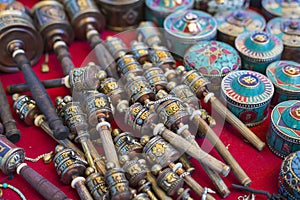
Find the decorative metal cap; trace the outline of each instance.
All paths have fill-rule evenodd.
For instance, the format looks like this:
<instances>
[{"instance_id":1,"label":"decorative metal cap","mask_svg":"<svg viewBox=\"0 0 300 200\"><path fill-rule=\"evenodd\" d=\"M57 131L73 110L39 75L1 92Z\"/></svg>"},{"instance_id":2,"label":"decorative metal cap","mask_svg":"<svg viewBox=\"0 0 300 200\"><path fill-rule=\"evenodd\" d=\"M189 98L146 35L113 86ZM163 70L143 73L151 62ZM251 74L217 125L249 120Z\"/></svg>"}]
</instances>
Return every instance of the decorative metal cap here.
<instances>
[{"instance_id":1,"label":"decorative metal cap","mask_svg":"<svg viewBox=\"0 0 300 200\"><path fill-rule=\"evenodd\" d=\"M241 53L244 59L262 63L267 62L269 62L273 60L281 54L283 50L283 45L281 40L277 37L276 36L266 32L260 31L256 31L254 32L247 32L240 35L236 38L235 42L235 46L237 50Z\"/></svg>"},{"instance_id":2,"label":"decorative metal cap","mask_svg":"<svg viewBox=\"0 0 300 200\"><path fill-rule=\"evenodd\" d=\"M216 20L210 15L204 12L196 10L188 10L184 11L178 11L169 15L165 20L164 23L164 27L167 33L176 37L181 38L192 40L192 39L203 40L208 40L213 38L216 36L217 24Z\"/></svg>"},{"instance_id":3,"label":"decorative metal cap","mask_svg":"<svg viewBox=\"0 0 300 200\"><path fill-rule=\"evenodd\" d=\"M266 73L268 77L276 87L283 91L294 93L299 93L300 96L300 64L292 61L275 61L269 65L266 71Z\"/></svg>"},{"instance_id":4,"label":"decorative metal cap","mask_svg":"<svg viewBox=\"0 0 300 200\"><path fill-rule=\"evenodd\" d=\"M169 14L176 11L185 9L192 8L194 3L194 0L146 0L145 2L147 7L156 12L161 13L161 15L167 16Z\"/></svg>"},{"instance_id":5,"label":"decorative metal cap","mask_svg":"<svg viewBox=\"0 0 300 200\"><path fill-rule=\"evenodd\" d=\"M264 17L256 12L249 10L235 10L237 11L224 12L220 12L218 13L214 16L217 21L218 27L218 31L222 33L230 36L237 37L239 34L250 31L261 31L265 29L266 23Z\"/></svg>"}]
</instances>

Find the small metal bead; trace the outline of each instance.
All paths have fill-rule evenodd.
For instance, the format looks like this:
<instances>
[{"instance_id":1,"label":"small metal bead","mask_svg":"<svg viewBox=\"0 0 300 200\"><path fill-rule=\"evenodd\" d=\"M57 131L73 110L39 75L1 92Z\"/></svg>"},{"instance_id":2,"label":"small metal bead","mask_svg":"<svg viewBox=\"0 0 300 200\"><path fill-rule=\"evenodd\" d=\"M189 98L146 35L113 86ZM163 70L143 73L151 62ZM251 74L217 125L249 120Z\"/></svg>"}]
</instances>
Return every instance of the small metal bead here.
<instances>
[{"instance_id":1,"label":"small metal bead","mask_svg":"<svg viewBox=\"0 0 300 200\"><path fill-rule=\"evenodd\" d=\"M106 168L107 170L111 170L111 169L115 168L115 163L111 162L107 162L106 164Z\"/></svg>"},{"instance_id":2,"label":"small metal bead","mask_svg":"<svg viewBox=\"0 0 300 200\"><path fill-rule=\"evenodd\" d=\"M176 70L175 70L177 75L179 75L186 71L185 67L181 65L177 67Z\"/></svg>"},{"instance_id":3,"label":"small metal bead","mask_svg":"<svg viewBox=\"0 0 300 200\"><path fill-rule=\"evenodd\" d=\"M117 129L113 129L112 134L113 137L117 137L121 132L121 130L116 128Z\"/></svg>"},{"instance_id":4,"label":"small metal bead","mask_svg":"<svg viewBox=\"0 0 300 200\"><path fill-rule=\"evenodd\" d=\"M57 153L63 150L64 148L65 147L61 145L57 145L55 148L55 153Z\"/></svg>"},{"instance_id":5,"label":"small metal bead","mask_svg":"<svg viewBox=\"0 0 300 200\"><path fill-rule=\"evenodd\" d=\"M169 95L168 94L167 92L163 90L159 90L156 95L157 100L158 99L161 99Z\"/></svg>"},{"instance_id":6,"label":"small metal bead","mask_svg":"<svg viewBox=\"0 0 300 200\"><path fill-rule=\"evenodd\" d=\"M121 156L119 160L120 164L124 164L131 159L129 157L128 155L124 155L122 156Z\"/></svg>"},{"instance_id":7,"label":"small metal bead","mask_svg":"<svg viewBox=\"0 0 300 200\"><path fill-rule=\"evenodd\" d=\"M57 96L55 99L55 103L58 104L60 104L63 100L62 96Z\"/></svg>"},{"instance_id":8,"label":"small metal bead","mask_svg":"<svg viewBox=\"0 0 300 200\"><path fill-rule=\"evenodd\" d=\"M67 103L72 101L72 97L68 95L64 97L63 100L66 104Z\"/></svg>"},{"instance_id":9,"label":"small metal bead","mask_svg":"<svg viewBox=\"0 0 300 200\"><path fill-rule=\"evenodd\" d=\"M89 167L87 168L86 168L85 172L86 176L88 176L96 171L93 169L95 168Z\"/></svg>"},{"instance_id":10,"label":"small metal bead","mask_svg":"<svg viewBox=\"0 0 300 200\"><path fill-rule=\"evenodd\" d=\"M16 93L12 95L12 99L13 101L17 101L17 100L20 96L20 94Z\"/></svg>"},{"instance_id":11,"label":"small metal bead","mask_svg":"<svg viewBox=\"0 0 300 200\"><path fill-rule=\"evenodd\" d=\"M149 142L150 138L150 136L146 135L145 135L141 137L140 140L141 145L144 146Z\"/></svg>"},{"instance_id":12,"label":"small metal bead","mask_svg":"<svg viewBox=\"0 0 300 200\"><path fill-rule=\"evenodd\" d=\"M160 172L162 169L161 165L156 164L152 166L151 170L153 174L157 176Z\"/></svg>"},{"instance_id":13,"label":"small metal bead","mask_svg":"<svg viewBox=\"0 0 300 200\"><path fill-rule=\"evenodd\" d=\"M147 63L144 63L142 67L144 69L142 70L147 70L151 68L152 66L153 68L153 64L149 62L145 62Z\"/></svg>"},{"instance_id":14,"label":"small metal bead","mask_svg":"<svg viewBox=\"0 0 300 200\"><path fill-rule=\"evenodd\" d=\"M99 77L99 79L100 81L105 79L106 77L107 79L107 74L104 70L100 70L98 75Z\"/></svg>"},{"instance_id":15,"label":"small metal bead","mask_svg":"<svg viewBox=\"0 0 300 200\"><path fill-rule=\"evenodd\" d=\"M167 85L167 90L171 91L172 89L176 87L177 84L174 82L169 82Z\"/></svg>"}]
</instances>

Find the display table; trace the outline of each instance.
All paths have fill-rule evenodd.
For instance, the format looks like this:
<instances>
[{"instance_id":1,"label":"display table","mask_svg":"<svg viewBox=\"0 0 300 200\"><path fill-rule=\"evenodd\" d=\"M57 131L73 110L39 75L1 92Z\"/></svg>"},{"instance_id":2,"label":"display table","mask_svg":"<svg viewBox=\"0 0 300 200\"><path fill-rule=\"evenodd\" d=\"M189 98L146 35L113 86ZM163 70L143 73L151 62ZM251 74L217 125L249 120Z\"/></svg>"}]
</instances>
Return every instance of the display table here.
<instances>
[{"instance_id":1,"label":"display table","mask_svg":"<svg viewBox=\"0 0 300 200\"><path fill-rule=\"evenodd\" d=\"M282 160L272 153L267 146L260 152L254 148L241 137L241 134L236 131L235 128L226 123L216 115L218 124L214 129L220 136L220 138L241 166L252 180L251 188L263 190L273 193L277 193L278 187L278 176ZM40 155L55 150L56 142L39 128L32 126L26 126L14 113L13 116L17 122L17 126L21 132L21 140L15 144L18 146L24 148L27 157L35 158ZM28 165L34 169L67 194L68 198L79 199L76 191L69 186L64 185L60 181L52 162L49 164L45 164L41 160L35 163L27 162ZM89 45L87 41L75 41L70 45L69 49L76 67L84 66L87 62L92 61L93 57ZM46 73L41 73L41 65L44 61L44 55L34 67L32 68L41 80L63 77L63 73L60 64L53 52L49 54L49 63L50 71ZM19 189L25 196L28 200L37 200L42 198L23 178L16 174L13 178L8 180L8 177L1 173L0 183L6 182ZM211 182L200 166L198 162L192 159L192 163L196 169L192 176L204 187L214 188ZM11 84L24 83L25 81L22 72L11 74L0 73L0 78L5 88ZM238 191L231 188L232 183L238 184L237 180L231 172L224 180L232 193L225 199L234 200L241 196L248 193ZM270 116L264 123L251 129L265 142L270 122ZM68 89L61 87L62 88L48 89L47 90L54 104L55 97L69 95ZM197 138L199 144L212 155L221 159L215 150L213 150L206 140ZM4 194L0 198L9 199L19 199L18 195L10 189L2 189ZM32 0L22 1L31 8L33 4L38 1ZM102 34L102 39L109 35L115 35L116 33L105 31ZM267 199L265 196L257 195L255 199ZM12 107L12 96L8 94L7 97ZM201 199L192 192L191 192L193 199ZM217 195L212 195L217 199L222 199ZM30 94L30 92L26 92L23 94Z\"/></svg>"}]
</instances>

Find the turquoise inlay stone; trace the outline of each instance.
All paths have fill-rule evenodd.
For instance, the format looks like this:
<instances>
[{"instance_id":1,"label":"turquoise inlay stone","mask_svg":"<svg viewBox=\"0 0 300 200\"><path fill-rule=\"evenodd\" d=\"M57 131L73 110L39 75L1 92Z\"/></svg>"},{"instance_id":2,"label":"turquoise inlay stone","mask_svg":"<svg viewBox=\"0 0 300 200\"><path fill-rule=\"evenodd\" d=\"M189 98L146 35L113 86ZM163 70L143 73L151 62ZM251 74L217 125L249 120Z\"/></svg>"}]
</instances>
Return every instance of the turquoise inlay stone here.
<instances>
[{"instance_id":1,"label":"turquoise inlay stone","mask_svg":"<svg viewBox=\"0 0 300 200\"><path fill-rule=\"evenodd\" d=\"M259 14L256 12L249 10L235 10L237 11L220 12L215 15L214 16L217 21L218 27L218 39L231 45L234 46L234 41L237 36L242 33L252 31L262 31L265 27L266 23L264 17Z\"/></svg>"},{"instance_id":2,"label":"turquoise inlay stone","mask_svg":"<svg viewBox=\"0 0 300 200\"><path fill-rule=\"evenodd\" d=\"M277 37L269 33L261 31L256 31L252 32L246 32L238 36L235 41L235 47L239 52L241 56L242 60L242 69L253 70L265 74L266 69L269 64L275 61L280 60L281 54L283 50L283 45L281 40Z\"/></svg>"},{"instance_id":3,"label":"turquoise inlay stone","mask_svg":"<svg viewBox=\"0 0 300 200\"><path fill-rule=\"evenodd\" d=\"M285 60L291 60L300 63L300 19L286 18L278 17L268 21L266 29L267 31L281 39L284 45L284 50L282 54L282 59Z\"/></svg>"},{"instance_id":4,"label":"turquoise inlay stone","mask_svg":"<svg viewBox=\"0 0 300 200\"><path fill-rule=\"evenodd\" d=\"M158 26L163 27L163 23L165 18L170 14L177 11L181 10L185 10L193 8L194 2L194 0L147 0L145 1L147 8L145 14L146 20L151 21L152 21Z\"/></svg>"},{"instance_id":5,"label":"turquoise inlay stone","mask_svg":"<svg viewBox=\"0 0 300 200\"><path fill-rule=\"evenodd\" d=\"M300 18L300 0L262 0L262 5L263 11L267 18L272 19L270 18L285 16L290 16L294 18Z\"/></svg>"},{"instance_id":6,"label":"turquoise inlay stone","mask_svg":"<svg viewBox=\"0 0 300 200\"><path fill-rule=\"evenodd\" d=\"M288 61L284 60L282 61L276 61L269 65L266 71L266 74L270 80L271 80L275 87L275 93L270 104L274 106L281 102L288 100L300 100L300 64L292 61Z\"/></svg>"},{"instance_id":7,"label":"turquoise inlay stone","mask_svg":"<svg viewBox=\"0 0 300 200\"><path fill-rule=\"evenodd\" d=\"M182 58L187 48L199 41L213 40L216 36L217 30L217 23L215 19L210 15L204 12L196 10L188 10L184 11L178 11L170 15L166 18L164 22L165 36L167 42L167 46L171 52L178 56Z\"/></svg>"},{"instance_id":8,"label":"turquoise inlay stone","mask_svg":"<svg viewBox=\"0 0 300 200\"><path fill-rule=\"evenodd\" d=\"M269 147L275 154L282 158L293 152L300 150L300 101L296 100L291 100L282 102L275 106L272 112L271 117L271 126L267 134L266 140Z\"/></svg>"},{"instance_id":9,"label":"turquoise inlay stone","mask_svg":"<svg viewBox=\"0 0 300 200\"><path fill-rule=\"evenodd\" d=\"M300 151L299 151L292 153L285 158L282 163L278 181L279 181L279 193L283 196L288 200L296 200L300 199L300 186L299 188L300 182Z\"/></svg>"},{"instance_id":10,"label":"turquoise inlay stone","mask_svg":"<svg viewBox=\"0 0 300 200\"><path fill-rule=\"evenodd\" d=\"M241 65L241 61L240 57L235 49L229 45L225 43L216 41L203 41L199 42L188 49L184 56L184 63L185 67L189 70L194 68L198 70L202 75L208 79L212 83L208 87L210 91L215 92L218 96L220 89L221 81L223 77L227 75L229 72L234 71L239 69Z\"/></svg>"},{"instance_id":11,"label":"turquoise inlay stone","mask_svg":"<svg viewBox=\"0 0 300 200\"><path fill-rule=\"evenodd\" d=\"M274 93L274 88L270 80L265 76L259 73L253 71L245 70L238 70L230 73L223 78L221 85L221 95L224 100L227 104L227 106L232 113L234 114L243 122L248 126L254 126L262 122L267 118L270 101Z\"/></svg>"}]
</instances>

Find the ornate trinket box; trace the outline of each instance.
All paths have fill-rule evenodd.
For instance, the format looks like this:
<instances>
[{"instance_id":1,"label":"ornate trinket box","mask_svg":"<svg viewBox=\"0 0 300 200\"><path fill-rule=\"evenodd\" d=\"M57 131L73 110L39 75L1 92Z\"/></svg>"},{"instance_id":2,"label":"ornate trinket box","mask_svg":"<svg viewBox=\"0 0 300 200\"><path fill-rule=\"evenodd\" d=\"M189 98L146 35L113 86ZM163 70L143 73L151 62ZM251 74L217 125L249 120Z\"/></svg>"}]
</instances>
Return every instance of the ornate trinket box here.
<instances>
[{"instance_id":1,"label":"ornate trinket box","mask_svg":"<svg viewBox=\"0 0 300 200\"><path fill-rule=\"evenodd\" d=\"M211 40L215 39L217 31L217 23L215 19L210 15L204 12L196 10L188 10L184 11L178 11L169 15L164 22L165 37L167 44L167 46L172 53L178 58L182 58L184 54L186 49L199 41L204 41Z\"/></svg>"},{"instance_id":2,"label":"ornate trinket box","mask_svg":"<svg viewBox=\"0 0 300 200\"><path fill-rule=\"evenodd\" d=\"M266 138L267 143L272 152L274 152L278 156L282 158L293 152L300 150L300 136L299 138L300 132L300 101L296 100L291 100L282 102L275 106L272 112L271 117L271 125Z\"/></svg>"},{"instance_id":3,"label":"ornate trinket box","mask_svg":"<svg viewBox=\"0 0 300 200\"><path fill-rule=\"evenodd\" d=\"M275 35L281 39L283 43L284 47L284 50L282 54L282 59L285 60L291 60L300 63L300 19L286 18L285 18L278 17L271 20L267 23L266 31L270 32L271 34Z\"/></svg>"},{"instance_id":4,"label":"ornate trinket box","mask_svg":"<svg viewBox=\"0 0 300 200\"><path fill-rule=\"evenodd\" d=\"M151 21L155 23L158 27L163 27L164 19L170 14L177 11L181 10L181 11L189 9L192 9L194 4L194 0L182 0L178 1L174 0L145 0L146 5L146 9L145 16L147 21Z\"/></svg>"},{"instance_id":5,"label":"ornate trinket box","mask_svg":"<svg viewBox=\"0 0 300 200\"><path fill-rule=\"evenodd\" d=\"M101 11L106 17L106 24L108 29L115 31L123 31L131 29L137 27L139 23L143 20L144 4L144 0L124 0L120 1L112 0L97 0L96 3L98 4Z\"/></svg>"},{"instance_id":6,"label":"ornate trinket box","mask_svg":"<svg viewBox=\"0 0 300 200\"><path fill-rule=\"evenodd\" d=\"M195 6L194 4L195 9L202 10L212 14L220 12L232 11L234 10L245 9L249 7L249 0L195 0Z\"/></svg>"},{"instance_id":7,"label":"ornate trinket box","mask_svg":"<svg viewBox=\"0 0 300 200\"><path fill-rule=\"evenodd\" d=\"M269 64L275 61L280 60L283 49L283 45L281 40L276 36L266 32L260 31L256 31L252 32L246 32L238 36L235 41L235 46L239 53L242 59L242 69L253 70L265 74L266 69Z\"/></svg>"},{"instance_id":8,"label":"ornate trinket box","mask_svg":"<svg viewBox=\"0 0 300 200\"><path fill-rule=\"evenodd\" d=\"M218 40L225 42L233 46L234 46L234 42L236 37L240 34L245 32L254 31L261 31L265 29L266 23L264 17L256 12L249 10L237 10L235 11L221 12L216 14L214 16L217 21L218 26L217 31L218 29L218 35L217 33Z\"/></svg>"},{"instance_id":9,"label":"ornate trinket box","mask_svg":"<svg viewBox=\"0 0 300 200\"><path fill-rule=\"evenodd\" d=\"M299 151L292 153L285 158L281 166L281 168L279 176L279 192L281 195L289 200L295 200L300 199L300 190L299 186L300 182L300 173L299 169L300 163L300 151Z\"/></svg>"},{"instance_id":10,"label":"ornate trinket box","mask_svg":"<svg viewBox=\"0 0 300 200\"><path fill-rule=\"evenodd\" d=\"M262 0L261 4L263 9L262 10L264 14L267 19L271 19L271 18L284 16L287 17L287 16L295 18L299 18L300 16L300 0Z\"/></svg>"},{"instance_id":11,"label":"ornate trinket box","mask_svg":"<svg viewBox=\"0 0 300 200\"><path fill-rule=\"evenodd\" d=\"M221 95L230 111L234 114L243 122L248 126L253 126L257 125L261 123L266 119L268 115L268 111L271 99L274 93L274 87L271 82L267 77L260 73L248 70L237 70L239 71L232 72L223 78L221 85Z\"/></svg>"},{"instance_id":12,"label":"ornate trinket box","mask_svg":"<svg viewBox=\"0 0 300 200\"><path fill-rule=\"evenodd\" d=\"M292 61L288 61L284 60L282 61L276 61L270 64L266 70L266 74L268 77L272 82L275 87L275 93L270 104L274 106L281 102L288 100L300 100L300 64Z\"/></svg>"},{"instance_id":13,"label":"ornate trinket box","mask_svg":"<svg viewBox=\"0 0 300 200\"><path fill-rule=\"evenodd\" d=\"M208 87L210 91L215 92L218 96L220 89L221 81L223 77L225 77L229 72L237 70L241 67L241 59L237 52L234 48L227 44L222 42L214 41L203 41L199 42L188 49L184 56L184 64L188 70L193 69L197 70L211 82Z\"/></svg>"}]
</instances>

